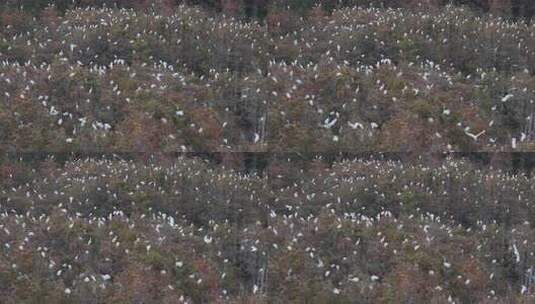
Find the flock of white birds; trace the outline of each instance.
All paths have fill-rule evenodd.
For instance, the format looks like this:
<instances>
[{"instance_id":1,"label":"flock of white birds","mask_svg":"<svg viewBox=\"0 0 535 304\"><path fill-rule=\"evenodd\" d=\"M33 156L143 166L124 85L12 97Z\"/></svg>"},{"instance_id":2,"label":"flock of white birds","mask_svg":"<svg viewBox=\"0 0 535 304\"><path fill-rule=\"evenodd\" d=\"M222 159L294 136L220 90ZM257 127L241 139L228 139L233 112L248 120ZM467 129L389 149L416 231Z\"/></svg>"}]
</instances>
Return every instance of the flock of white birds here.
<instances>
[{"instance_id":1,"label":"flock of white birds","mask_svg":"<svg viewBox=\"0 0 535 304\"><path fill-rule=\"evenodd\" d=\"M0 163L0 303L42 300L91 303L204 303L262 301L277 303L297 301L377 303L390 300L411 303L505 303L532 301L535 290L534 178L493 169L481 170L466 162L448 159L436 167L381 160L326 162L317 159L301 170L296 163L269 163L264 176L241 173L186 157L156 161L130 161L118 159L80 159L57 163L45 160L34 169L16 162ZM344 8L332 13L266 23L246 22L222 15L215 16L194 7L180 6L171 14L144 13L124 9L94 8L69 10L63 17L34 20L22 28L10 25L0 29L0 149L16 152L249 152L474 151L529 151L535 134L535 25L515 23L491 16L480 17L465 9L450 7L435 12L366 8Z\"/></svg>"},{"instance_id":2,"label":"flock of white birds","mask_svg":"<svg viewBox=\"0 0 535 304\"><path fill-rule=\"evenodd\" d=\"M170 16L138 13L132 10L90 9L68 11L65 17L46 23L35 22L27 31L19 31L7 26L0 37L0 90L2 94L3 141L19 149L28 147L28 134L37 128L48 145L29 146L49 150L83 150L95 147L106 150L139 151L134 139L126 139L134 121L161 132L158 136L143 133L138 136L155 138L158 149L169 151L259 151L299 150L300 142L291 142L289 138L304 136L313 142L318 152L336 149L345 151L386 149L383 143L403 130L414 130L436 151L492 150L527 150L533 134L535 87L532 77L535 70L535 40L533 26L509 22L493 17L477 17L463 9L449 8L433 14L400 10L361 9L342 9L328 16L307 20L295 20L291 25L265 25L255 22L247 23L223 16L213 17L195 8L181 6ZM401 145L395 145L387 150L405 150ZM21 111L31 104L33 111Z\"/></svg>"},{"instance_id":3,"label":"flock of white birds","mask_svg":"<svg viewBox=\"0 0 535 304\"><path fill-rule=\"evenodd\" d=\"M173 161L145 164L132 161L87 159L67 163L63 166L30 173L27 183L17 183L14 176L3 182L0 189L0 242L1 268L19 284L28 284L37 278L49 280L50 289L63 291L74 300L91 294L97 298L107 294L136 296L158 287L160 297L164 294L189 302L200 302L237 299L244 294L290 299L293 288L352 299L372 299L387 287L401 288L398 275L410 275L421 297L456 303L471 301L492 301L516 294L530 295L533 289L534 238L531 227L535 207L532 200L535 190L532 177L508 175L497 170L481 171L464 162L448 160L440 167L410 166L394 161L344 161L316 172L302 171L299 180L285 175L260 176L239 174L222 168L214 169L202 161L180 158ZM140 270L147 289L136 290L129 277ZM418 297L409 290L397 290L398 296ZM314 291L307 289L315 282L319 283Z\"/></svg>"}]
</instances>

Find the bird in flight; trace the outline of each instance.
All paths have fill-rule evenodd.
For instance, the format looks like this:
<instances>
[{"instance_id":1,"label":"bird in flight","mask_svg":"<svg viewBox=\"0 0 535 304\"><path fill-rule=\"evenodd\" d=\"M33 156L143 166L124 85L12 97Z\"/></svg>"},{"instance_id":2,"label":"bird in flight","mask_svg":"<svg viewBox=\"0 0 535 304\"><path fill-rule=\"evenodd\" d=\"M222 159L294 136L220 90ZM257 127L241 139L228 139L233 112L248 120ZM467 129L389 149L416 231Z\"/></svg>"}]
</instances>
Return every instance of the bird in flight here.
<instances>
[{"instance_id":1,"label":"bird in flight","mask_svg":"<svg viewBox=\"0 0 535 304\"><path fill-rule=\"evenodd\" d=\"M467 131L465 131L465 134L471 138L475 141L477 141L480 136L486 133L486 130L484 130L478 133L479 134L474 134Z\"/></svg>"},{"instance_id":2,"label":"bird in flight","mask_svg":"<svg viewBox=\"0 0 535 304\"><path fill-rule=\"evenodd\" d=\"M354 123L348 122L348 125L353 129L361 128L362 129L364 128L362 124L358 122Z\"/></svg>"}]
</instances>

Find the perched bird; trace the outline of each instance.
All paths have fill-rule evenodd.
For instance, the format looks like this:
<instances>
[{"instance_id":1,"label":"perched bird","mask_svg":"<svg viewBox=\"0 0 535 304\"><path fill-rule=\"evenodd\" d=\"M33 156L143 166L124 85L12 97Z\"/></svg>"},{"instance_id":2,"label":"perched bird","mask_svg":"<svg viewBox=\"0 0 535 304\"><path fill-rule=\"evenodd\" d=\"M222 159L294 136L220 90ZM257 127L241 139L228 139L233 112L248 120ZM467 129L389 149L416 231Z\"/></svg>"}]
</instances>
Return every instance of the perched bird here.
<instances>
[{"instance_id":1,"label":"perched bird","mask_svg":"<svg viewBox=\"0 0 535 304\"><path fill-rule=\"evenodd\" d=\"M514 95L512 94L509 94L505 95L503 98L502 96L501 102L506 102L514 97Z\"/></svg>"},{"instance_id":2,"label":"perched bird","mask_svg":"<svg viewBox=\"0 0 535 304\"><path fill-rule=\"evenodd\" d=\"M330 120L328 119L330 118L325 119L323 127L329 129L333 127L337 122L337 118L335 117L334 119Z\"/></svg>"}]
</instances>

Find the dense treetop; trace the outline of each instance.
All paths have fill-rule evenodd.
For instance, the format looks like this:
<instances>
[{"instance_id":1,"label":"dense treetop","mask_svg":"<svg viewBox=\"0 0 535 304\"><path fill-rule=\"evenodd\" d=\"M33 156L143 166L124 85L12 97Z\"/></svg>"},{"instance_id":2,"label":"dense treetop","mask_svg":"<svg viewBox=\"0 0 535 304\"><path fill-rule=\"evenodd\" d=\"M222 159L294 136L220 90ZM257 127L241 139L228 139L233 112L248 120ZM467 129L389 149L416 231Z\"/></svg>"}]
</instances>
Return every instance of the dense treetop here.
<instances>
[{"instance_id":1,"label":"dense treetop","mask_svg":"<svg viewBox=\"0 0 535 304\"><path fill-rule=\"evenodd\" d=\"M535 292L534 179L518 168L534 166L535 133L535 25L530 24L535 2L526 0L404 1L228 0L224 1L68 0L58 1L8 0L0 3L0 303L478 303L533 303Z\"/></svg>"},{"instance_id":2,"label":"dense treetop","mask_svg":"<svg viewBox=\"0 0 535 304\"><path fill-rule=\"evenodd\" d=\"M318 8L312 9L303 17L294 17L292 11L277 11L262 21L247 21L223 14L212 14L201 8L181 5L168 12L107 8L79 8L58 16L53 9L45 9L39 18L7 12L3 15L0 36L0 148L12 151L109 151L239 152L243 151L288 152L393 151L397 152L476 151L532 151L535 87L535 32L533 26L488 15L481 16L468 9L449 6L440 10L421 10L370 8L341 8L328 13Z\"/></svg>"}]
</instances>

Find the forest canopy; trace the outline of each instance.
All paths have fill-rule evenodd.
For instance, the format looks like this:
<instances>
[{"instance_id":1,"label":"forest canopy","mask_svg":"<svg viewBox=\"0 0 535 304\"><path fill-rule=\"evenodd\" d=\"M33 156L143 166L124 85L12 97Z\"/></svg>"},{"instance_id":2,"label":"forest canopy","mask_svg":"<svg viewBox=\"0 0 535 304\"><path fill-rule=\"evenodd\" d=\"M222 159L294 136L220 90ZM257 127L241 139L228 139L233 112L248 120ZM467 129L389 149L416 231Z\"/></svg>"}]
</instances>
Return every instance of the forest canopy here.
<instances>
[{"instance_id":1,"label":"forest canopy","mask_svg":"<svg viewBox=\"0 0 535 304\"><path fill-rule=\"evenodd\" d=\"M7 0L0 3L0 303L137 303L142 304L179 303L426 303L535 303L535 155L535 26L531 21L535 6L533 1L348 0L336 1L292 0L151 1L147 0Z\"/></svg>"}]
</instances>

